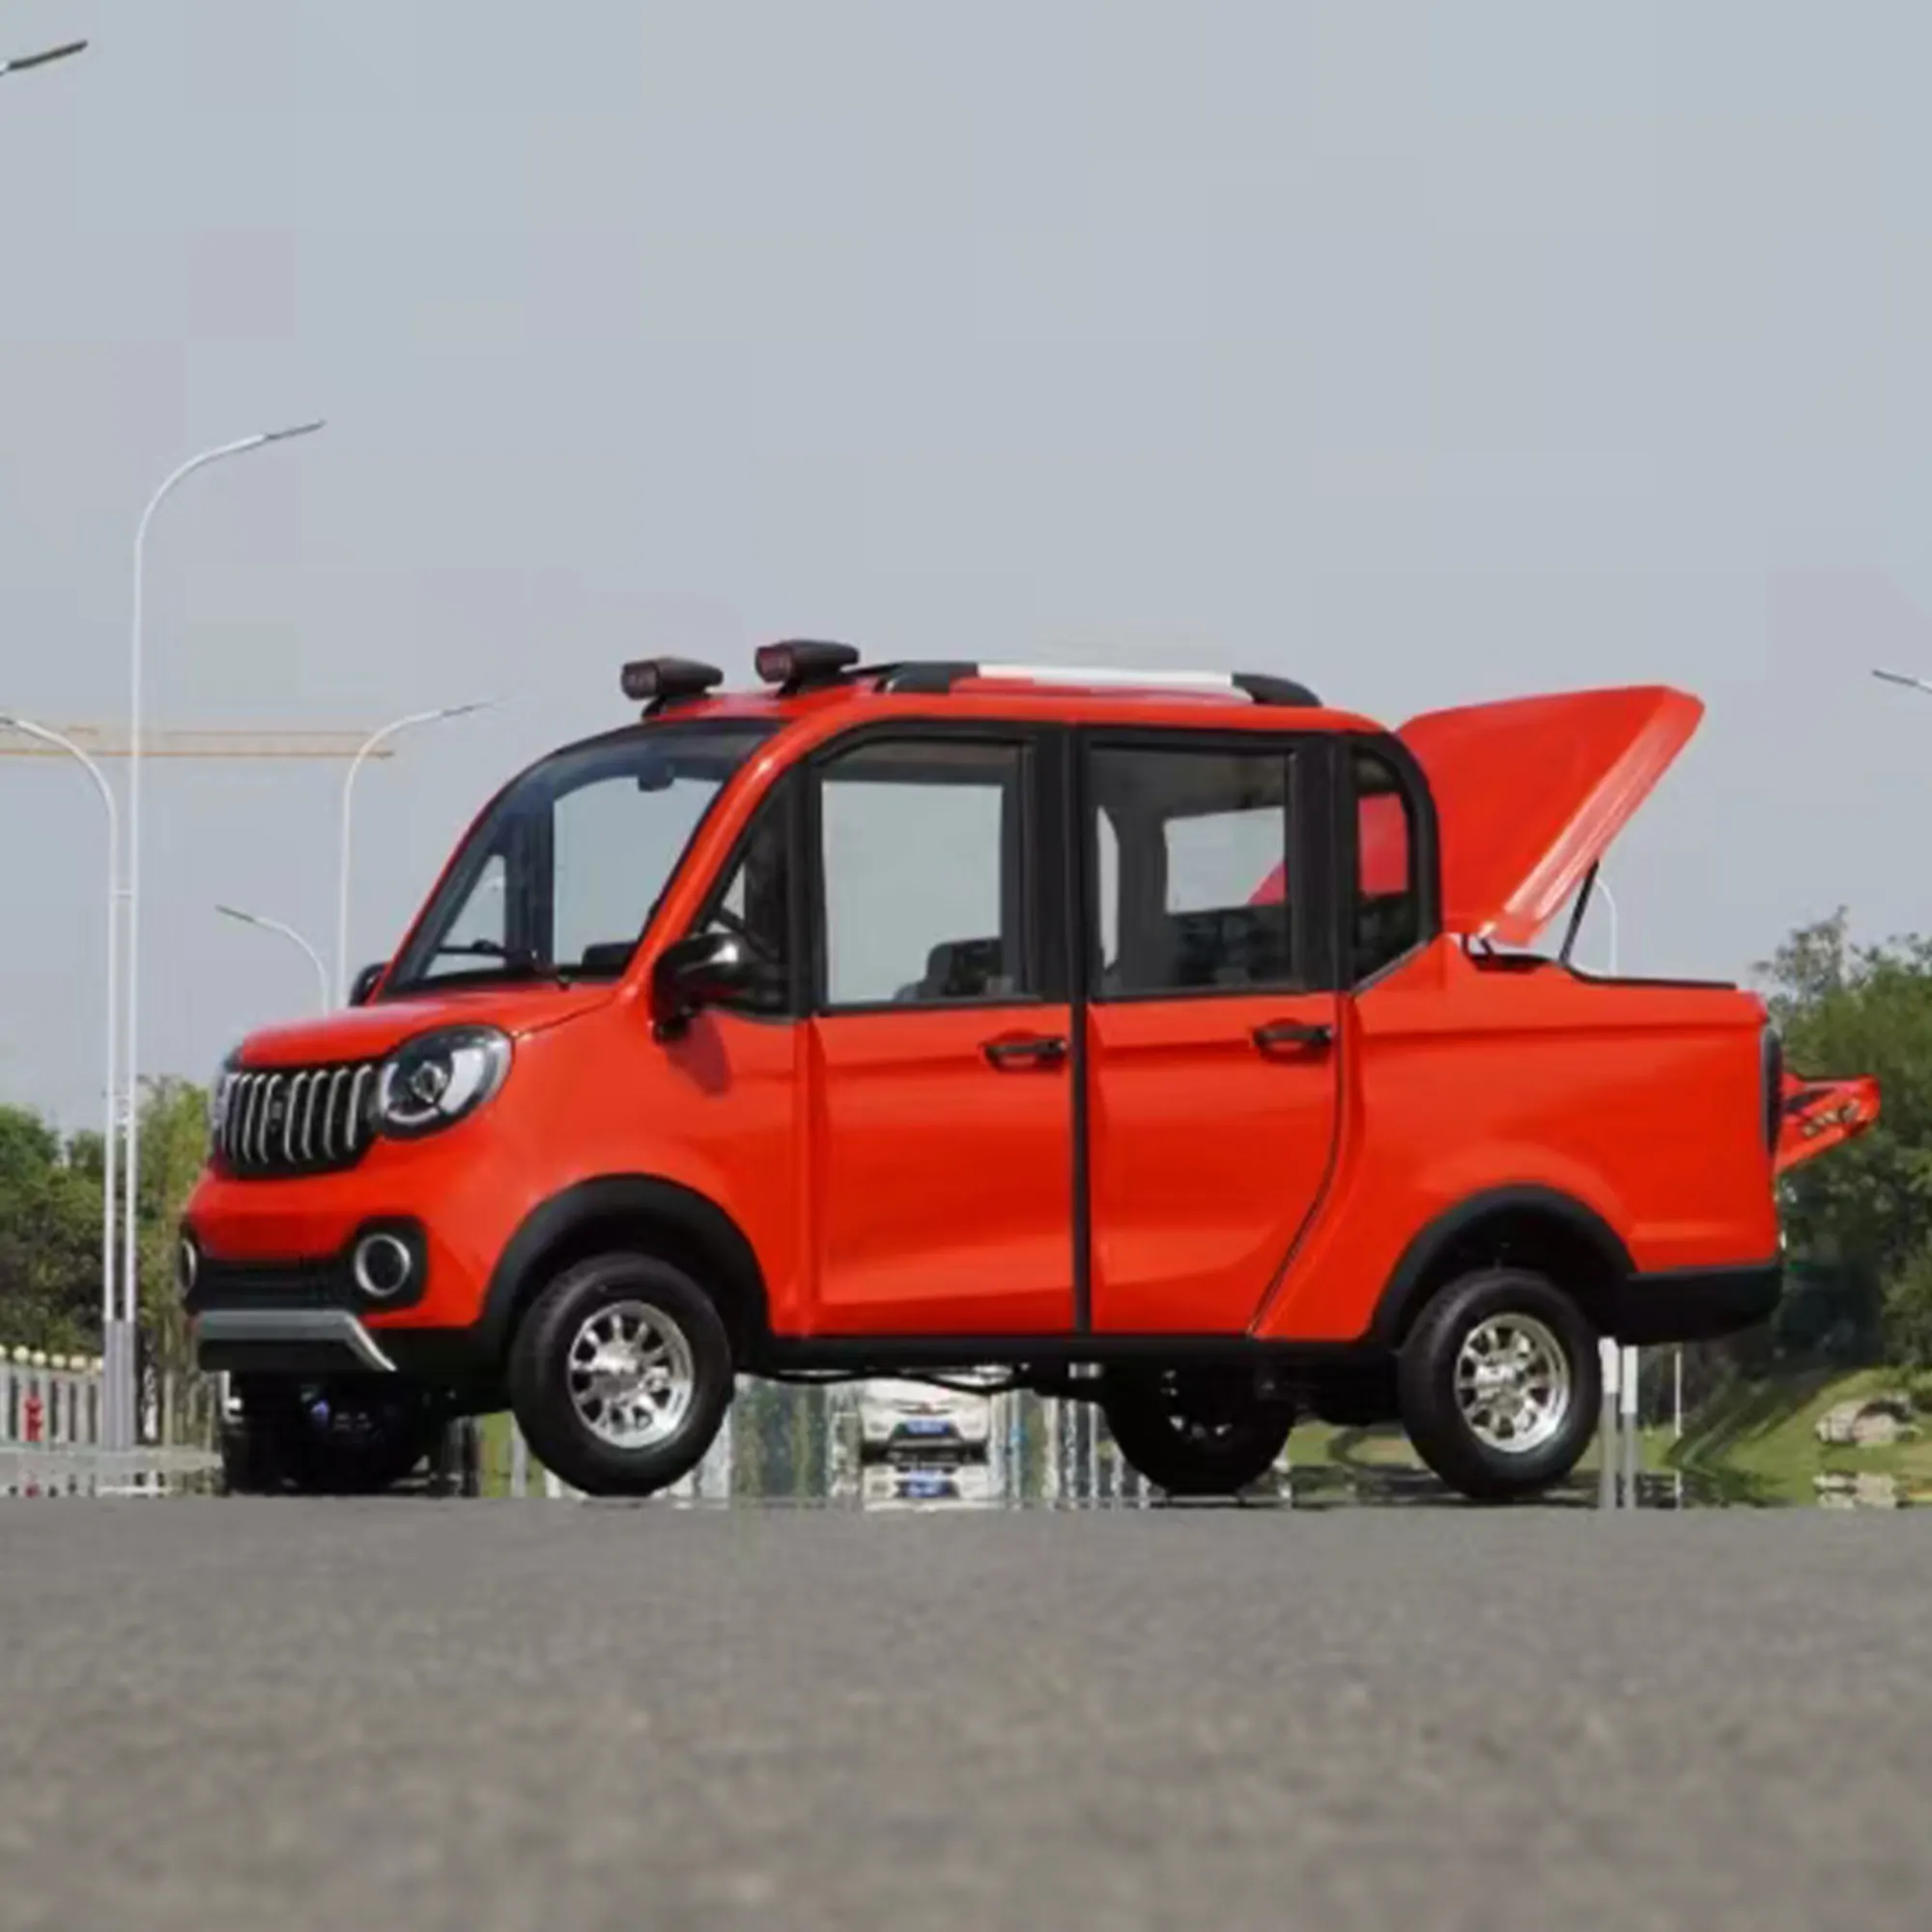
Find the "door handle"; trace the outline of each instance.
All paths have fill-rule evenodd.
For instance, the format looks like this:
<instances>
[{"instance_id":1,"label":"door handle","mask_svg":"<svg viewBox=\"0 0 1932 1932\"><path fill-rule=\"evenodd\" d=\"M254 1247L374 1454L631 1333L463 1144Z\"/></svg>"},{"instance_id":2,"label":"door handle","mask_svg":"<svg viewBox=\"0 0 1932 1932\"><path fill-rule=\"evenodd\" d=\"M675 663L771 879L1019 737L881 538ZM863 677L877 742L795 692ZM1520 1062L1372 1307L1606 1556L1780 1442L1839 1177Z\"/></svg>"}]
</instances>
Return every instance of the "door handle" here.
<instances>
[{"instance_id":1,"label":"door handle","mask_svg":"<svg viewBox=\"0 0 1932 1932\"><path fill-rule=\"evenodd\" d=\"M1278 1020L1256 1026L1251 1037L1256 1047L1264 1052L1289 1048L1326 1049L1333 1041L1333 1027L1325 1023L1307 1023L1290 1020Z\"/></svg>"},{"instance_id":2,"label":"door handle","mask_svg":"<svg viewBox=\"0 0 1932 1932\"><path fill-rule=\"evenodd\" d=\"M982 1052L989 1063L998 1070L1011 1070L1033 1066L1057 1066L1065 1061L1069 1045L1065 1037L1055 1036L1006 1036L983 1042Z\"/></svg>"}]
</instances>

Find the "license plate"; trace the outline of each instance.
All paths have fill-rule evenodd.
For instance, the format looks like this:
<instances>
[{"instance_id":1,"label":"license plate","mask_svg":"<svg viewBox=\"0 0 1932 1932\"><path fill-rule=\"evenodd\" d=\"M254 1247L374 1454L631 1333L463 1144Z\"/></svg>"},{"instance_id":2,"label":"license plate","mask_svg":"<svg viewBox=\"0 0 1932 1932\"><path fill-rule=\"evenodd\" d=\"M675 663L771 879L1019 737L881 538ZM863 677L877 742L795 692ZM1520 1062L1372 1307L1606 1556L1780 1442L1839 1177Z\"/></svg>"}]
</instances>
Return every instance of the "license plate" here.
<instances>
[{"instance_id":1,"label":"license plate","mask_svg":"<svg viewBox=\"0 0 1932 1932\"><path fill-rule=\"evenodd\" d=\"M951 1424L945 1418L907 1418L902 1425L904 1432L910 1435L924 1436L935 1436L950 1433Z\"/></svg>"}]
</instances>

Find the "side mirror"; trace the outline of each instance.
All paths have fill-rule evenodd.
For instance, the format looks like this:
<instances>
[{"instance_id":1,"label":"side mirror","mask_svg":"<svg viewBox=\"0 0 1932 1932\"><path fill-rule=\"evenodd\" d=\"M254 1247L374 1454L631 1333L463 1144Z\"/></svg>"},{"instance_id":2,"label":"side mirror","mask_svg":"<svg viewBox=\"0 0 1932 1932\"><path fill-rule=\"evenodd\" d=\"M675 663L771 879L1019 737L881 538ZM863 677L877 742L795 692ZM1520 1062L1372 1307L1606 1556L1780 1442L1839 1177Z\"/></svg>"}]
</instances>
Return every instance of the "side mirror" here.
<instances>
[{"instance_id":1,"label":"side mirror","mask_svg":"<svg viewBox=\"0 0 1932 1932\"><path fill-rule=\"evenodd\" d=\"M737 996L752 987L758 978L758 967L744 940L729 932L715 931L690 935L668 946L654 963L651 984L652 1016L660 1037L674 1037L703 1007Z\"/></svg>"},{"instance_id":2,"label":"side mirror","mask_svg":"<svg viewBox=\"0 0 1932 1932\"><path fill-rule=\"evenodd\" d=\"M356 973L349 990L349 1006L357 1007L367 1004L387 969L387 962L377 962L365 966Z\"/></svg>"}]
</instances>

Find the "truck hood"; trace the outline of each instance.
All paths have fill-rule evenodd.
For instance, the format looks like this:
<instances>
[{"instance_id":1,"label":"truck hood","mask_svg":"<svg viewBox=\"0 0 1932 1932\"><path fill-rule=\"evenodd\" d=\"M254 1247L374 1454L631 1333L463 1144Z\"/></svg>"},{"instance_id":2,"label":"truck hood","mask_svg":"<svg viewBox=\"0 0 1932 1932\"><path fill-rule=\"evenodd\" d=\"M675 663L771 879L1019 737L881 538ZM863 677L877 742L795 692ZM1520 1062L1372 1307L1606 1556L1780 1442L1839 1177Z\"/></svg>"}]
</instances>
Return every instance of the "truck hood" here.
<instances>
[{"instance_id":1,"label":"truck hood","mask_svg":"<svg viewBox=\"0 0 1932 1932\"><path fill-rule=\"evenodd\" d=\"M412 1037L442 1026L493 1025L518 1037L535 1033L608 1004L617 992L616 982L603 981L563 987L553 984L466 989L385 1001L252 1033L240 1048L243 1064L255 1067L369 1060L383 1056Z\"/></svg>"},{"instance_id":2,"label":"truck hood","mask_svg":"<svg viewBox=\"0 0 1932 1932\"><path fill-rule=\"evenodd\" d=\"M1398 735L1425 772L1435 805L1441 852L1442 922L1445 930L1524 947L1541 931L1617 836L1696 729L1704 706L1689 694L1657 685L1531 696L1426 714L1402 726Z\"/></svg>"}]
</instances>

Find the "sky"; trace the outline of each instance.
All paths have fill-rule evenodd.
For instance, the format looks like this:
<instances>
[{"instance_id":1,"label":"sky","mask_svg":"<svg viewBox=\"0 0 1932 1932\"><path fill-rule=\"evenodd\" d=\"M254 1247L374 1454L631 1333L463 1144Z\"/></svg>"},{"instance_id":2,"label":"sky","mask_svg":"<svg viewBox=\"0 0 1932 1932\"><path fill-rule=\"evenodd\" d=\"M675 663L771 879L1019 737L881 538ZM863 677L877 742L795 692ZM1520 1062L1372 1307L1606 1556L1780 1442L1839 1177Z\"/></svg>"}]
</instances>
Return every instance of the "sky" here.
<instances>
[{"instance_id":1,"label":"sky","mask_svg":"<svg viewBox=\"0 0 1932 1932\"><path fill-rule=\"evenodd\" d=\"M425 706L497 697L494 710L413 736L359 782L353 955L386 952L469 816L502 779L557 741L623 721L622 660L673 651L749 670L756 642L795 634L853 639L873 656L1013 657L1275 670L1392 724L1423 709L1524 692L1661 679L1706 700L1705 726L1607 862L1625 969L1746 976L1790 927L1846 905L1865 939L1927 926L1916 829L1932 795L1932 699L1872 681L1874 664L1932 673L1932 393L1930 12L1904 0L1835 9L1768 0L1556 9L1533 0L1377 8L1273 0L986 0L965 9L879 0L743 0L731 7L449 0L3 0L0 54L91 35L80 60L0 81L0 707L54 724L126 721L131 536L148 493L185 455L251 430L323 414L325 433L194 476L156 518L147 575L149 724L366 727ZM331 952L341 765L148 763L144 784L142 1070L205 1078L247 1029L313 1006L313 971L291 945L218 919L217 900L288 921ZM102 823L82 774L56 762L0 757L0 1095L85 1126L100 1107Z\"/></svg>"}]
</instances>

